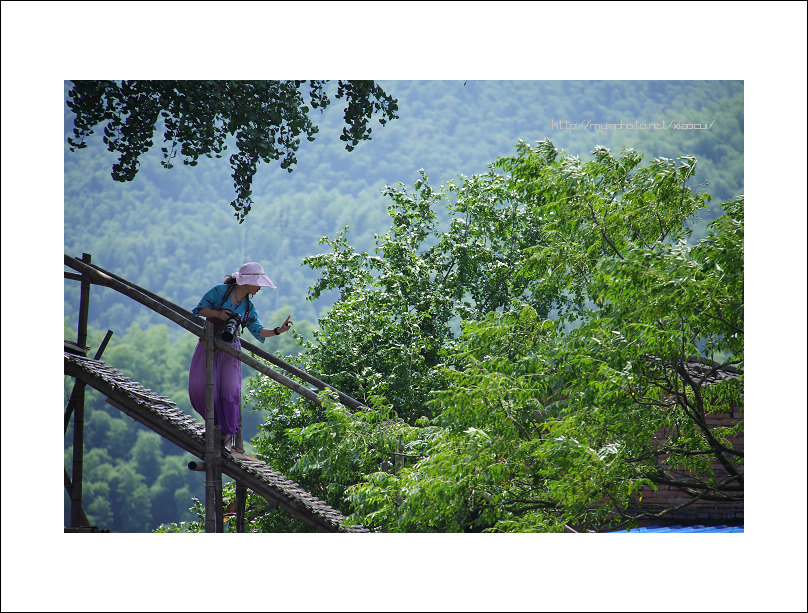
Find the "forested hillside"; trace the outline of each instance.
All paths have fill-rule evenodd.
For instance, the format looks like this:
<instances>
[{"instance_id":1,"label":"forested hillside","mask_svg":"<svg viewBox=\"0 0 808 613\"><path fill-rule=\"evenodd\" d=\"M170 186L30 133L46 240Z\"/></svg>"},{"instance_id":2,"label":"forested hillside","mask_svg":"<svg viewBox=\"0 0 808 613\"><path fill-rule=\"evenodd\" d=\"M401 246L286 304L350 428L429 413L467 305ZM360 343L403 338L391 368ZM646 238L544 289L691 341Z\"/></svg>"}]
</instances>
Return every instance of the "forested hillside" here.
<instances>
[{"instance_id":1,"label":"forested hillside","mask_svg":"<svg viewBox=\"0 0 808 613\"><path fill-rule=\"evenodd\" d=\"M335 238L346 225L351 246L359 251L373 249L376 236L390 231L389 199L381 195L385 185L415 185L422 168L433 186L485 171L499 158L512 155L520 140L530 144L549 137L557 148L586 158L597 144L617 151L628 145L644 154L643 167L657 157L692 155L699 161L691 185L715 198L691 223L694 242L706 235L706 224L720 215L719 203L743 193L743 83L735 81L548 82L540 81L386 81L380 83L398 102L400 119L373 128L372 138L349 153L338 139L342 117L337 104L324 113L316 141L302 145L293 173L271 165L260 166L253 187L254 206L243 224L238 224L229 205L233 188L227 158L201 161L197 167L161 168L158 139L133 182L117 184L109 175L115 157L105 150L99 133L88 141L88 148L70 153L66 140L72 129L72 114L65 108L64 251L73 256L90 253L94 263L191 310L202 294L245 261L260 261L279 289L259 293L255 304L266 327L278 325L289 314L303 339L309 339L339 295L328 289L315 299L307 299L321 272L307 267L302 260L331 249L319 243L322 237ZM201 496L203 480L186 469L178 451L95 397L89 402L85 502L92 523L118 531L148 531L163 522L186 519L191 495ZM195 338L110 289L94 286L91 291L90 344L96 347L108 328L115 332L104 356L111 364L189 410L185 385ZM65 280L65 338L74 338L78 308L78 283ZM267 340L265 348L284 355L298 352L291 336ZM245 441L255 434L261 416L245 415ZM448 213L439 209L437 223L449 227ZM69 467L71 436L65 436L65 463Z\"/></svg>"},{"instance_id":2,"label":"forested hillside","mask_svg":"<svg viewBox=\"0 0 808 613\"><path fill-rule=\"evenodd\" d=\"M457 177L482 172L499 157L511 154L520 139L530 144L548 136L560 149L585 156L596 144L614 148L632 146L643 152L647 159L692 154L700 161L695 179L719 202L743 191L743 88L741 82L471 82L453 81L382 82L399 99L400 119L374 129L373 138L348 153L338 139L341 116L337 107L326 110L317 139L300 150L298 166L290 174L276 166L260 166L254 185L254 208L243 224L237 224L227 203L233 198L228 160L203 159L196 167L161 168L157 144L133 182L117 184L109 175L114 156L105 150L98 133L86 149L71 153L65 144L65 251L70 254L91 253L97 264L182 305L193 307L203 291L245 261L260 260L280 289L258 298L262 311L288 307L296 318L314 321L328 307L333 295L311 303L304 300L316 274L300 264L303 258L321 251L317 241L347 225L356 247L372 248L374 235L387 230L386 201L379 195L384 185L415 182L422 167L435 186ZM92 318L100 326L155 323L146 311L119 299L114 293L100 290L94 300ZM703 123L710 129L592 129L592 124L662 122ZM65 285L65 308L68 315L74 311L78 293L71 283ZM65 136L72 130L71 113L65 109ZM564 124L591 122L588 127L564 128Z\"/></svg>"}]
</instances>

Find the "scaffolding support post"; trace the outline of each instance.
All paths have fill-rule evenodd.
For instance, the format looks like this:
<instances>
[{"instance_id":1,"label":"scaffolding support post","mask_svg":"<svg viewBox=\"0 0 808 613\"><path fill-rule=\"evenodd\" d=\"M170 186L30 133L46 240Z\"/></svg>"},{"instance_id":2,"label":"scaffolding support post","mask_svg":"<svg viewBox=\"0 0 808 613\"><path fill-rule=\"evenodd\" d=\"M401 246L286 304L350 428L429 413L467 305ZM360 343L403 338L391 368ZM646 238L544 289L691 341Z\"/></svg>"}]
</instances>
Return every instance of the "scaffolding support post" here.
<instances>
[{"instance_id":1,"label":"scaffolding support post","mask_svg":"<svg viewBox=\"0 0 808 613\"><path fill-rule=\"evenodd\" d=\"M236 533L245 533L246 498L247 494L247 488L241 483L236 481L235 497L236 505ZM241 403L239 403L238 426L238 430L236 436L236 444L239 448L243 448L242 410Z\"/></svg>"},{"instance_id":2,"label":"scaffolding support post","mask_svg":"<svg viewBox=\"0 0 808 613\"><path fill-rule=\"evenodd\" d=\"M71 499L71 528L84 527L86 519L82 508L83 449L84 445L84 401L85 397L83 385L76 395L73 412L73 439ZM86 347L87 338L90 292L91 281L87 275L82 274L80 296L79 317L77 335L77 346ZM82 262L89 265L91 258L90 254L82 253Z\"/></svg>"},{"instance_id":3,"label":"scaffolding support post","mask_svg":"<svg viewBox=\"0 0 808 613\"><path fill-rule=\"evenodd\" d=\"M214 425L214 353L215 349L214 328L212 322L205 322L205 337L204 344L206 355L205 419L205 464L206 468L205 491L205 532L209 533L216 532L217 523L216 516L216 478L217 458L220 442L217 438Z\"/></svg>"}]
</instances>

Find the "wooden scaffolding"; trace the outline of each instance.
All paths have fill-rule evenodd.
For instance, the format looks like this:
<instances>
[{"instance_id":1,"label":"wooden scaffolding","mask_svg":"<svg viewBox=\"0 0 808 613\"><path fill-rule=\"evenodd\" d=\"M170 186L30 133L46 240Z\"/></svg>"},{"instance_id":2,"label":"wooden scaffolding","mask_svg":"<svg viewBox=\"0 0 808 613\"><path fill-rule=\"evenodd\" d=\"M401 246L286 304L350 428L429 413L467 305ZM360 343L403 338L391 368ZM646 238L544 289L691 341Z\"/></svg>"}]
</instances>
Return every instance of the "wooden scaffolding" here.
<instances>
[{"instance_id":1,"label":"wooden scaffolding","mask_svg":"<svg viewBox=\"0 0 808 613\"><path fill-rule=\"evenodd\" d=\"M364 527L348 524L344 516L261 461L253 458L240 458L221 452L219 428L213 424L213 354L215 350L225 351L252 368L315 403L321 402L317 392L289 378L255 358L214 336L212 325L189 311L91 263L91 256L85 253L80 260L64 254L64 264L77 272L64 271L65 277L81 283L77 341L65 340L64 373L76 380L65 411L65 435L73 419L73 445L72 476L65 470L65 486L71 502L70 526L65 528L66 532L101 532L106 531L90 525L82 506L82 480L84 441L84 392L87 385L105 395L108 403L201 460L189 463L189 469L205 471L205 532L224 532L224 513L222 497L222 474L228 475L236 482L236 530L243 533L247 489L251 490L276 506L323 532L368 532ZM151 309L202 339L207 349L205 426L178 408L171 400L141 386L100 360L112 334L109 330L92 359L87 357L87 336L90 290L92 284L109 287ZM330 389L336 393L341 403L352 408L364 408L363 404L302 370L242 339L242 348L319 390ZM243 445L240 426L235 444Z\"/></svg>"}]
</instances>

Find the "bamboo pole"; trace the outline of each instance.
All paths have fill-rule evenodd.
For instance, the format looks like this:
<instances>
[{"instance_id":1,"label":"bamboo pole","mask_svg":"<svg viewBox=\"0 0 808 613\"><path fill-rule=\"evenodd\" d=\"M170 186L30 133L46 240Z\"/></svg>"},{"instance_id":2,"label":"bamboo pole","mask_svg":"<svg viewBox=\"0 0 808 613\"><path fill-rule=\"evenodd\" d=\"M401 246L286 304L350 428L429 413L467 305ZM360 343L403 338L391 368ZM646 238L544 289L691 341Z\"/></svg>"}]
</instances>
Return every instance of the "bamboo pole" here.
<instances>
[{"instance_id":1,"label":"bamboo pole","mask_svg":"<svg viewBox=\"0 0 808 613\"><path fill-rule=\"evenodd\" d=\"M245 531L246 488L240 481L237 481L235 491L236 513L236 533L242 533ZM239 402L238 425L238 429L235 442L236 446L243 449L243 423L241 402Z\"/></svg>"},{"instance_id":2,"label":"bamboo pole","mask_svg":"<svg viewBox=\"0 0 808 613\"><path fill-rule=\"evenodd\" d=\"M205 460L206 470L205 493L205 532L210 533L216 531L215 505L215 458L220 442L215 439L214 424L214 330L212 322L206 322L205 328L206 374L205 403Z\"/></svg>"},{"instance_id":3,"label":"bamboo pole","mask_svg":"<svg viewBox=\"0 0 808 613\"><path fill-rule=\"evenodd\" d=\"M307 372L290 364L255 345L242 339L241 343L243 348L275 365L309 383L321 390L326 389L330 389L337 393L341 403L355 409L367 409L366 405L331 386Z\"/></svg>"},{"instance_id":4,"label":"bamboo pole","mask_svg":"<svg viewBox=\"0 0 808 613\"><path fill-rule=\"evenodd\" d=\"M221 449L221 430L219 426L214 426L213 431L213 436L218 443L217 443L213 458L214 466L213 465L214 485L214 499L215 507L214 511L215 521L215 533L224 533L224 519L223 515L224 507L223 503L222 482Z\"/></svg>"},{"instance_id":5,"label":"bamboo pole","mask_svg":"<svg viewBox=\"0 0 808 613\"><path fill-rule=\"evenodd\" d=\"M247 487L240 482L237 482L236 487L236 533L244 533L246 528L246 507Z\"/></svg>"},{"instance_id":6,"label":"bamboo pole","mask_svg":"<svg viewBox=\"0 0 808 613\"><path fill-rule=\"evenodd\" d=\"M64 477L65 487L67 491L68 495L72 496L72 483L70 479L66 469L64 471ZM82 507L80 507L81 525L78 527L89 527L89 521Z\"/></svg>"},{"instance_id":7,"label":"bamboo pole","mask_svg":"<svg viewBox=\"0 0 808 613\"><path fill-rule=\"evenodd\" d=\"M317 394L313 391L303 386L283 375L277 372L260 361L237 349L230 344L223 341L215 338L216 348L232 355L255 370L269 377L275 381L285 386L293 391L319 405L321 402Z\"/></svg>"},{"instance_id":8,"label":"bamboo pole","mask_svg":"<svg viewBox=\"0 0 808 613\"><path fill-rule=\"evenodd\" d=\"M82 501L83 458L84 436L84 386L77 385L78 390L74 405L73 455L72 462L71 511L71 527L81 527L83 518ZM90 279L83 274L81 284L78 329L77 334L77 345L82 347L86 346L90 296ZM90 254L82 253L82 261L85 266L90 262L91 258Z\"/></svg>"},{"instance_id":9,"label":"bamboo pole","mask_svg":"<svg viewBox=\"0 0 808 613\"><path fill-rule=\"evenodd\" d=\"M122 283L128 287L142 294L171 309L177 313L195 322L204 321L203 319L196 316L190 311L181 306L174 303L138 285L102 268L95 264L91 264L92 268L110 278Z\"/></svg>"},{"instance_id":10,"label":"bamboo pole","mask_svg":"<svg viewBox=\"0 0 808 613\"><path fill-rule=\"evenodd\" d=\"M64 259L65 264L87 276L91 282L111 288L138 302L160 314L201 338L204 334L202 326L184 317L155 299L106 274L101 272L95 268L65 254Z\"/></svg>"}]
</instances>

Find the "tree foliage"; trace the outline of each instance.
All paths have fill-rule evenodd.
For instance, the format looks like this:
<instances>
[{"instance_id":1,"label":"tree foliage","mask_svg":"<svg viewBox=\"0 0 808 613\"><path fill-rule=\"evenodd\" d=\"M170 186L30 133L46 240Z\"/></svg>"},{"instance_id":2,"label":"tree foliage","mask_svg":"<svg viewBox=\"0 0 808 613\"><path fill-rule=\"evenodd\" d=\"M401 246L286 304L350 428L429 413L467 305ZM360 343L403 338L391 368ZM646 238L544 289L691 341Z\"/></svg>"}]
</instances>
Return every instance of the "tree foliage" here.
<instances>
[{"instance_id":1,"label":"tree foliage","mask_svg":"<svg viewBox=\"0 0 808 613\"><path fill-rule=\"evenodd\" d=\"M369 410L351 412L326 394L320 408L257 382L251 400L273 412L254 443L258 452L359 522L391 531L557 531L568 525L597 530L638 517L632 506L641 488L665 483L680 487L693 499L734 500L743 497L742 456L728 440L741 427L713 429L706 416L743 406L743 197L724 203L726 214L712 223L707 238L689 246L686 220L710 198L687 185L697 169L695 158L655 159L643 167L638 153L596 148L587 162L558 150L547 140L533 147L520 143L515 156L498 160L488 172L433 190L424 174L411 190L389 187L391 230L378 238L375 255L351 249L344 232L326 243L332 250L307 261L322 272L311 296L330 288L341 295L299 361L340 389L369 402ZM445 203L453 216L446 229L439 228L434 210ZM710 376L720 372L736 375L708 386Z\"/></svg>"},{"instance_id":2,"label":"tree foliage","mask_svg":"<svg viewBox=\"0 0 808 613\"><path fill-rule=\"evenodd\" d=\"M178 154L187 166L195 166L200 156L220 158L227 147L228 138L235 137L236 152L230 156L236 198L230 203L241 223L252 206L252 183L259 162L269 163L277 159L282 167L292 172L302 135L312 142L319 129L308 116L312 109L324 110L332 103L325 81L131 81L75 81L66 102L75 115L73 134L68 140L72 151L86 147L85 140L99 124L103 125L103 140L109 151L120 155L112 170L112 178L118 181L131 181L138 172L141 156L152 147L159 120L163 122L163 167L171 168ZM382 125L396 118L397 102L372 81L340 81L333 98L346 100L344 115L345 126L340 137L350 152L360 141L371 139L370 118L377 114ZM308 104L304 95L307 87Z\"/></svg>"}]
</instances>

